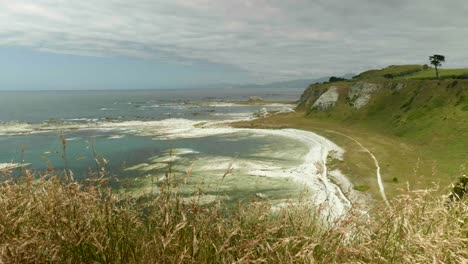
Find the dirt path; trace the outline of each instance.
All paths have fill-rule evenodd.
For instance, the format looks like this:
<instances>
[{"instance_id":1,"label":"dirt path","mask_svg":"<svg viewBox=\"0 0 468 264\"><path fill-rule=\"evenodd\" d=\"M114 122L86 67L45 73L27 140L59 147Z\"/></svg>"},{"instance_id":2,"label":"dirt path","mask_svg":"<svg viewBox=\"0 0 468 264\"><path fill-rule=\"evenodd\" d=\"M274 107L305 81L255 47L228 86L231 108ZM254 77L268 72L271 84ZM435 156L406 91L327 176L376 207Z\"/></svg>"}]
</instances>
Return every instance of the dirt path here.
<instances>
[{"instance_id":1,"label":"dirt path","mask_svg":"<svg viewBox=\"0 0 468 264\"><path fill-rule=\"evenodd\" d=\"M361 147L364 151L368 153L373 160L376 167L376 175L380 193L382 198L388 207L390 207L390 203L389 203L385 193L385 190L381 176L379 163L376 157L375 156L368 148L364 147L364 145L354 138L345 134L336 131L330 130L324 130L324 131L332 133L341 135L353 141Z\"/></svg>"}]
</instances>

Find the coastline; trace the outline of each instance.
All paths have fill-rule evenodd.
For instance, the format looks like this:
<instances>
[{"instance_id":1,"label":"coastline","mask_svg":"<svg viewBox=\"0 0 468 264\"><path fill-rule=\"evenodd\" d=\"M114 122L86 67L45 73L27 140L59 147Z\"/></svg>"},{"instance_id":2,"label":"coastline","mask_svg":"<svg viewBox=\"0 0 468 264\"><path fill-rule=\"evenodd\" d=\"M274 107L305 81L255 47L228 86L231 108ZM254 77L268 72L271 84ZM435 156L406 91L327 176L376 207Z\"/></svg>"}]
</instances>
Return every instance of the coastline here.
<instances>
[{"instance_id":1,"label":"coastline","mask_svg":"<svg viewBox=\"0 0 468 264\"><path fill-rule=\"evenodd\" d=\"M0 172L15 169L21 166L21 164L15 163L0 163Z\"/></svg>"},{"instance_id":2,"label":"coastline","mask_svg":"<svg viewBox=\"0 0 468 264\"><path fill-rule=\"evenodd\" d=\"M247 132L262 135L269 135L285 137L296 140L307 146L308 152L303 159L303 164L286 169L282 168L252 168L248 171L249 175L262 177L289 178L306 186L311 192L311 203L319 208L328 221L332 222L344 215L351 208L352 203L342 189L347 183L341 182L339 177L329 177L333 173L338 173L330 170L327 165L327 160L331 158L341 160L343 159L344 150L328 139L315 133L303 130L293 129L269 129L247 128L236 128L231 126L232 122L256 120L252 117L244 116L232 119L218 120L165 119L158 121L145 121L137 120L133 121L113 122L64 123L42 124L11 124L11 126L3 126L0 130L0 134L23 134L58 131L63 130L115 130L123 134L127 133L136 135L169 139L200 138L210 136L231 134Z\"/></svg>"},{"instance_id":3,"label":"coastline","mask_svg":"<svg viewBox=\"0 0 468 264\"><path fill-rule=\"evenodd\" d=\"M147 136L159 136L163 135L168 139L201 137L246 132L258 134L280 136L290 138L301 142L308 147L309 151L303 159L303 163L298 166L285 170L273 168L270 170L259 169L250 171L249 174L254 176L290 178L298 182L307 186L311 191L312 204L318 207L322 208L322 213L331 222L335 221L346 214L348 210L352 207L352 203L340 186L348 186L348 192L353 192L351 182L341 182L341 178L337 177L330 179L329 173L341 173L337 170L329 171L326 161L330 158L341 160L343 159L344 150L328 139L313 132L296 129L279 129L235 128L230 126L232 121L216 121L214 122L204 121L200 123L203 125L197 126L198 122L185 121L185 126L183 121L178 119L179 127L175 129L153 131L140 131ZM235 121L246 121L245 119ZM251 118L247 120L256 120ZM233 166L236 165L234 160Z\"/></svg>"}]
</instances>

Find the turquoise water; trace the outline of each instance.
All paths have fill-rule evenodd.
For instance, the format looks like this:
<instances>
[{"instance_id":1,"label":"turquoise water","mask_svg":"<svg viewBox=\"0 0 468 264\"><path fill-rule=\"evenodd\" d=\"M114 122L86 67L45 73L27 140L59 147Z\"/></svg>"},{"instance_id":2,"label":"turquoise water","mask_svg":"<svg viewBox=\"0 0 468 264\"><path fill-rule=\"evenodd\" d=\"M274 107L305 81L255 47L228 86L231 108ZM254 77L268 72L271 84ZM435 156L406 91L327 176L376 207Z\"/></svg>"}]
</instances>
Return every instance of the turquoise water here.
<instances>
[{"instance_id":1,"label":"turquoise water","mask_svg":"<svg viewBox=\"0 0 468 264\"><path fill-rule=\"evenodd\" d=\"M223 116L211 114L247 113L254 111L260 107L255 106L233 107L212 107L199 104L205 102L218 102L236 100L246 100L252 96L259 96L267 100L298 100L301 90L297 89L277 90L271 91L264 89L207 89L205 90L169 90L147 91L66 91L4 92L0 91L0 122L14 121L36 123L48 120L80 121L113 119L122 120L159 120L170 118L205 119L223 119Z\"/></svg>"},{"instance_id":2,"label":"turquoise water","mask_svg":"<svg viewBox=\"0 0 468 264\"><path fill-rule=\"evenodd\" d=\"M155 184L167 171L170 163L173 172L183 178L188 168L192 168L192 176L183 190L188 197L196 190L203 189L208 197L224 195L231 201L248 197L255 197L259 192L279 201L296 194L302 189L287 179L275 179L253 176L248 171L257 168L263 169L272 166L288 167L302 163L301 155L307 154L307 148L295 140L276 136L260 136L245 132L230 134L209 135L196 137L167 139L163 136L144 136L133 131L132 127L97 129L96 125L102 122L121 124L127 121L158 121L170 118L179 118L172 123L177 130L177 120L203 120L208 121L238 118L237 115L247 116L263 107L257 106L233 106L222 102L247 99L251 96L259 96L267 100L296 100L301 90L277 90L273 92L264 90L226 90L152 91L91 91L69 92L0 92L0 126L47 123L60 124L60 122L93 124L87 129L39 131L27 134L8 134L0 135L0 163L28 163L28 168L40 172L52 167L58 171L66 169L72 170L76 179L82 179L99 170L100 166L94 160L104 158L109 162L106 166L107 175L119 179L125 186L125 190L137 195L155 188ZM234 170L226 177L222 177L232 161L236 161ZM65 151L60 139L62 134L67 138ZM280 157L274 153L286 152ZM167 158L174 158L174 161L167 162ZM269 108L275 110L279 106L273 106ZM173 155L168 152L174 150Z\"/></svg>"},{"instance_id":3,"label":"turquoise water","mask_svg":"<svg viewBox=\"0 0 468 264\"><path fill-rule=\"evenodd\" d=\"M86 177L89 169L95 169L96 165L95 158L104 158L110 161L109 167L113 173L122 173L121 168L129 164L136 163L148 156L160 154L168 146L148 137L128 136L117 139L111 139L112 133L94 130L86 130L88 131L63 132L67 139L65 154L66 161L62 156L64 152L59 133L42 133L30 135L20 135L0 136L0 143L3 151L0 152L0 160L3 162L21 163L21 159L26 163L31 163L30 167L38 170L42 170L50 166L58 170L64 170L67 163L69 169L73 171L78 177Z\"/></svg>"}]
</instances>

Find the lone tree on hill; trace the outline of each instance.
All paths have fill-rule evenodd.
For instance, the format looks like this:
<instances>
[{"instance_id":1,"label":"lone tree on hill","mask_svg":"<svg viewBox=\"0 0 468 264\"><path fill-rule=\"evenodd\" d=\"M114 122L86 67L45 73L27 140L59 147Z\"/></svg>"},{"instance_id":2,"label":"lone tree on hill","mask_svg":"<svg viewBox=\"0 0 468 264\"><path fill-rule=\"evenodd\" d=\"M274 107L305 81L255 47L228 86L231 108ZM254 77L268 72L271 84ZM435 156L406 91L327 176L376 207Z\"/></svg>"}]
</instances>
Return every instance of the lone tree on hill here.
<instances>
[{"instance_id":1,"label":"lone tree on hill","mask_svg":"<svg viewBox=\"0 0 468 264\"><path fill-rule=\"evenodd\" d=\"M435 55L429 57L430 62L433 66L434 65L436 72L436 78L439 79L439 76L438 67L442 65L442 64L440 63L445 62L445 56L441 55L439 55L435 54Z\"/></svg>"}]
</instances>

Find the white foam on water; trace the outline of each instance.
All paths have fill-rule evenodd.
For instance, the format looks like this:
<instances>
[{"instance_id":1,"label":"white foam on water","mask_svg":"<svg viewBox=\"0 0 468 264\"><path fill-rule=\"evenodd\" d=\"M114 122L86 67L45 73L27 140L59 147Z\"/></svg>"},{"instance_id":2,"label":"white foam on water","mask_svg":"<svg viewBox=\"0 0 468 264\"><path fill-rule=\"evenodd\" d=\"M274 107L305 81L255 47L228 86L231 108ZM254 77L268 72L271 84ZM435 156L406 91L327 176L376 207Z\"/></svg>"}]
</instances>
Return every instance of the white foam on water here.
<instances>
[{"instance_id":1,"label":"white foam on water","mask_svg":"<svg viewBox=\"0 0 468 264\"><path fill-rule=\"evenodd\" d=\"M178 156L172 156L166 155L168 156L164 156L158 157L158 156L148 159L152 162L159 163L165 163L174 162L180 159L182 159Z\"/></svg>"},{"instance_id":2,"label":"white foam on water","mask_svg":"<svg viewBox=\"0 0 468 264\"><path fill-rule=\"evenodd\" d=\"M175 148L165 152L168 153L170 152L174 155L182 155L193 154L197 154L201 152L199 152L189 148Z\"/></svg>"},{"instance_id":3,"label":"white foam on water","mask_svg":"<svg viewBox=\"0 0 468 264\"><path fill-rule=\"evenodd\" d=\"M16 134L20 134L29 133L32 131L31 125L26 123L22 123L10 122L8 123L1 123L0 126L0 135Z\"/></svg>"},{"instance_id":4,"label":"white foam on water","mask_svg":"<svg viewBox=\"0 0 468 264\"><path fill-rule=\"evenodd\" d=\"M16 163L12 163L11 162L7 163L0 163L0 171L10 170L13 169L17 168L21 166L21 164Z\"/></svg>"},{"instance_id":5,"label":"white foam on water","mask_svg":"<svg viewBox=\"0 0 468 264\"><path fill-rule=\"evenodd\" d=\"M86 122L97 122L100 120L97 118L72 118L68 119L62 119L66 121L71 121Z\"/></svg>"},{"instance_id":6,"label":"white foam on water","mask_svg":"<svg viewBox=\"0 0 468 264\"><path fill-rule=\"evenodd\" d=\"M304 162L299 166L287 169L266 166L258 168L258 163L254 164L249 164L252 168L249 174L258 176L279 177L284 177L291 178L306 185L312 190L313 198L315 204L320 205L327 209L328 219L333 221L344 215L351 206L350 202L338 186L334 184L329 180L326 162L329 155L334 155L338 158L342 158L344 151L330 140L311 132L292 129L279 129L275 130L261 129L252 129L234 128L226 126L222 126L222 122L200 122L182 119L165 119L167 120L158 121L151 123L132 123L133 128L140 126L140 134L152 136L163 136L169 139L206 137L209 136L242 133L250 133L280 136L291 138L298 140L305 144L310 150L304 158ZM213 165L202 169L226 169L231 161L213 161ZM236 169L236 161L231 165Z\"/></svg>"},{"instance_id":7,"label":"white foam on water","mask_svg":"<svg viewBox=\"0 0 468 264\"><path fill-rule=\"evenodd\" d=\"M147 163L142 163L140 164L139 164L129 167L126 168L125 171L137 170L141 170L150 165Z\"/></svg>"},{"instance_id":8,"label":"white foam on water","mask_svg":"<svg viewBox=\"0 0 468 264\"><path fill-rule=\"evenodd\" d=\"M193 107L193 105L186 104L174 103L169 103L165 104L162 104L159 106L172 109L177 110L182 110L187 109Z\"/></svg>"},{"instance_id":9,"label":"white foam on water","mask_svg":"<svg viewBox=\"0 0 468 264\"><path fill-rule=\"evenodd\" d=\"M113 136L109 136L108 139L120 139L126 137L123 135L111 135Z\"/></svg>"},{"instance_id":10,"label":"white foam on water","mask_svg":"<svg viewBox=\"0 0 468 264\"><path fill-rule=\"evenodd\" d=\"M213 107L230 107L241 106L243 105L233 103L225 102L210 102L205 104L204 105L204 106Z\"/></svg>"},{"instance_id":11,"label":"white foam on water","mask_svg":"<svg viewBox=\"0 0 468 264\"><path fill-rule=\"evenodd\" d=\"M153 164L141 163L143 164L140 164L127 168L126 171L133 170L135 170L147 172L155 170L159 170L162 169L167 168L168 165L163 163L159 163Z\"/></svg>"},{"instance_id":12,"label":"white foam on water","mask_svg":"<svg viewBox=\"0 0 468 264\"><path fill-rule=\"evenodd\" d=\"M247 104L228 102L210 102L202 104L203 106L214 107L253 107L257 106L266 107L282 107L293 108L294 106L290 104L278 103L267 103L261 104L263 103L255 104Z\"/></svg>"},{"instance_id":13,"label":"white foam on water","mask_svg":"<svg viewBox=\"0 0 468 264\"><path fill-rule=\"evenodd\" d=\"M151 108L149 109L154 108L158 108L161 106L157 104L153 104L155 105L143 106L141 106L141 108L146 109Z\"/></svg>"},{"instance_id":14,"label":"white foam on water","mask_svg":"<svg viewBox=\"0 0 468 264\"><path fill-rule=\"evenodd\" d=\"M248 112L244 112L246 113L211 113L210 116L222 116L224 119L235 120L247 118L252 118L252 113Z\"/></svg>"},{"instance_id":15,"label":"white foam on water","mask_svg":"<svg viewBox=\"0 0 468 264\"><path fill-rule=\"evenodd\" d=\"M158 121L134 121L112 122L106 121L98 123L76 124L61 123L47 124L39 124L13 123L0 125L0 134L29 133L36 131L50 131L62 129L84 129L117 130L121 133L126 133L152 137L158 139L170 139L199 138L211 136L244 134L270 136L277 136L295 139L306 145L310 151L303 157L303 163L292 168L287 168L257 161L238 160L233 162L232 166L248 169L248 174L255 176L291 178L309 187L313 196L313 201L316 205L320 205L327 209L328 219L333 221L344 215L351 206L350 202L338 186L329 181L326 163L328 155L336 155L338 159L343 156L344 151L330 140L311 132L292 129L259 129L233 128L226 125L233 120L218 121L206 120L197 121L177 118L171 118ZM176 156L195 152L181 149L177 155L173 156L154 157L150 162L157 163L172 162L181 157ZM209 170L217 170L226 169L232 161L218 162L213 161L210 167L203 168ZM150 164L139 164L126 170L136 170L143 169Z\"/></svg>"}]
</instances>

